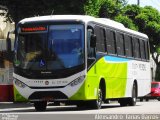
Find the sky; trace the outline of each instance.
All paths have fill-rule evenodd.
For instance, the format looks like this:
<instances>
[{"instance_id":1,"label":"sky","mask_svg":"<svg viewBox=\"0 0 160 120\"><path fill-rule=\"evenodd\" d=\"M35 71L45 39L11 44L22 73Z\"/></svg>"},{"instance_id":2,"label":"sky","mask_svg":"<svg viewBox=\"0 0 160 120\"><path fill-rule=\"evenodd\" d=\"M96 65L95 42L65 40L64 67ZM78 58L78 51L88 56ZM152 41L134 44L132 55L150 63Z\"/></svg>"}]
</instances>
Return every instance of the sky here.
<instances>
[{"instance_id":1,"label":"sky","mask_svg":"<svg viewBox=\"0 0 160 120\"><path fill-rule=\"evenodd\" d=\"M155 8L160 11L160 0L140 0L140 6L142 7L147 6L151 6ZM137 0L127 0L128 2L128 4L137 4Z\"/></svg>"}]
</instances>

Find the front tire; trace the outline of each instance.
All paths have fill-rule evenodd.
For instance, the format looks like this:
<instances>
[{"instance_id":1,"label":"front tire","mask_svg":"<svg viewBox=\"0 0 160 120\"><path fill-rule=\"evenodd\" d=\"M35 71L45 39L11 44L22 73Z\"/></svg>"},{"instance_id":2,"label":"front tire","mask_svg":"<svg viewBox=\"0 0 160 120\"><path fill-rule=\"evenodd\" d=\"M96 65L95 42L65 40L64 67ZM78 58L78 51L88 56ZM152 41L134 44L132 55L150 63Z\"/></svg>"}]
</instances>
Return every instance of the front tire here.
<instances>
[{"instance_id":1,"label":"front tire","mask_svg":"<svg viewBox=\"0 0 160 120\"><path fill-rule=\"evenodd\" d=\"M103 99L102 95L103 97L102 93L102 89L100 88L99 87L98 94L98 98L95 100L90 103L92 103L91 106L95 109L101 109L102 102L103 100L101 99Z\"/></svg>"},{"instance_id":2,"label":"front tire","mask_svg":"<svg viewBox=\"0 0 160 120\"><path fill-rule=\"evenodd\" d=\"M34 106L36 111L45 111L47 106L47 101L42 101L40 102L34 102Z\"/></svg>"}]
</instances>

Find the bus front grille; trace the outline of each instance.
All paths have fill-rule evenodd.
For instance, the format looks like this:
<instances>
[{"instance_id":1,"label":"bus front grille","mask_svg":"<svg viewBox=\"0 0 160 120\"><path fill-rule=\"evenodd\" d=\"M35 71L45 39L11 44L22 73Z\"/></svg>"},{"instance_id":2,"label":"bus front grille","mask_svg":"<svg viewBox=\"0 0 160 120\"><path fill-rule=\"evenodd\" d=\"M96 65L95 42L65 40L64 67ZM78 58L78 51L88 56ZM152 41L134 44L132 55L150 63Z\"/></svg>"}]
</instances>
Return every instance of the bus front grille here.
<instances>
[{"instance_id":1,"label":"bus front grille","mask_svg":"<svg viewBox=\"0 0 160 120\"><path fill-rule=\"evenodd\" d=\"M53 100L60 99L68 99L68 97L63 93L59 91L38 91L40 92L35 92L29 96L29 100L36 100L34 99L39 100L47 100L47 98L52 98Z\"/></svg>"}]
</instances>

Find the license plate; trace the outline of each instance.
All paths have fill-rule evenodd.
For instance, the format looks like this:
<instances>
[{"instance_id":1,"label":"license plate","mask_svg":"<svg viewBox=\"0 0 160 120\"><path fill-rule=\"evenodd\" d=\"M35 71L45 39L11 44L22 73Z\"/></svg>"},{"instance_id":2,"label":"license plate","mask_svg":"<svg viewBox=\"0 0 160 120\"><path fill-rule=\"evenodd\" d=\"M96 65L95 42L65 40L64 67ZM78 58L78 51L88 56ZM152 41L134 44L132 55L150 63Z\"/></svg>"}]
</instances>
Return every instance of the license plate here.
<instances>
[{"instance_id":1,"label":"license plate","mask_svg":"<svg viewBox=\"0 0 160 120\"><path fill-rule=\"evenodd\" d=\"M46 101L53 101L54 100L53 97L44 97L43 100Z\"/></svg>"}]
</instances>

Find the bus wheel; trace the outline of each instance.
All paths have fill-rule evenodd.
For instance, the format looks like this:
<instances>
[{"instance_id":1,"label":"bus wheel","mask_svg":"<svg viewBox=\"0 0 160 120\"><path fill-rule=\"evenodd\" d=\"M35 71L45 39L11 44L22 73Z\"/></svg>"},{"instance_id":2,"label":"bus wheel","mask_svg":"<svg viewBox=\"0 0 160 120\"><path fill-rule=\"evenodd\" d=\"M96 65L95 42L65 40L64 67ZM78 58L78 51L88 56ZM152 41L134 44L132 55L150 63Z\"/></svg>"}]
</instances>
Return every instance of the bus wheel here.
<instances>
[{"instance_id":1,"label":"bus wheel","mask_svg":"<svg viewBox=\"0 0 160 120\"><path fill-rule=\"evenodd\" d=\"M143 102L143 98L140 98L140 102Z\"/></svg>"},{"instance_id":2,"label":"bus wheel","mask_svg":"<svg viewBox=\"0 0 160 120\"><path fill-rule=\"evenodd\" d=\"M120 103L120 107L121 106L124 107L122 106L127 106L128 102L127 104L127 99L123 98L124 99L120 99L118 102Z\"/></svg>"},{"instance_id":3,"label":"bus wheel","mask_svg":"<svg viewBox=\"0 0 160 120\"><path fill-rule=\"evenodd\" d=\"M39 102L34 102L34 106L37 112L38 111L45 111L46 110L47 102L48 101L41 101Z\"/></svg>"},{"instance_id":4,"label":"bus wheel","mask_svg":"<svg viewBox=\"0 0 160 120\"><path fill-rule=\"evenodd\" d=\"M137 89L135 84L133 84L132 92L132 96L133 97L129 98L129 106L135 106L136 105L137 95Z\"/></svg>"},{"instance_id":5,"label":"bus wheel","mask_svg":"<svg viewBox=\"0 0 160 120\"><path fill-rule=\"evenodd\" d=\"M99 88L98 93L98 98L92 102L91 106L95 109L101 109L102 101L103 97L102 99L103 94L102 96L102 92L101 88Z\"/></svg>"},{"instance_id":6,"label":"bus wheel","mask_svg":"<svg viewBox=\"0 0 160 120\"><path fill-rule=\"evenodd\" d=\"M76 104L78 108L82 108L87 106L87 102L86 101L82 101Z\"/></svg>"}]
</instances>

